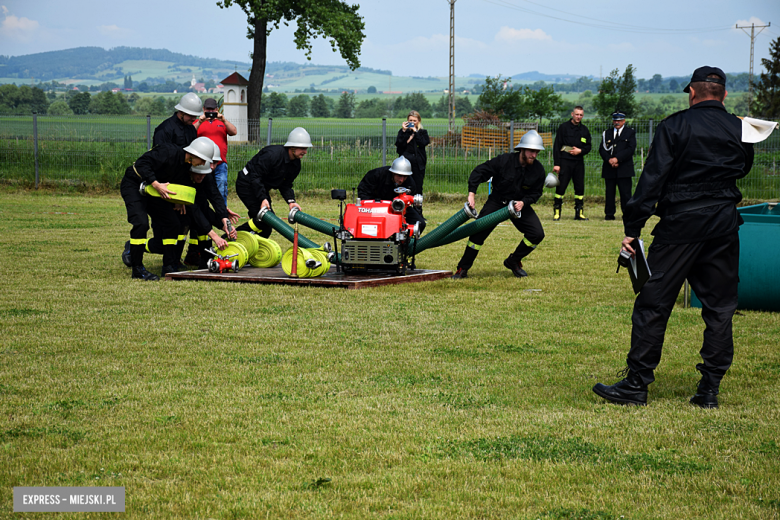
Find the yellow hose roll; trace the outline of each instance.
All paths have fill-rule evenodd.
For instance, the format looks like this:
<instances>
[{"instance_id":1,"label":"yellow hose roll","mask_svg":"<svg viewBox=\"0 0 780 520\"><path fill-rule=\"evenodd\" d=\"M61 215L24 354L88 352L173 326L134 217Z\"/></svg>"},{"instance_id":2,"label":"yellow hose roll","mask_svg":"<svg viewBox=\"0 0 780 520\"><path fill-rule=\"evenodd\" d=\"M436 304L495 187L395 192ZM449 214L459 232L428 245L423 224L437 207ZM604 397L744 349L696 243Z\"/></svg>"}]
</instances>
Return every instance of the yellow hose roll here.
<instances>
[{"instance_id":1,"label":"yellow hose roll","mask_svg":"<svg viewBox=\"0 0 780 520\"><path fill-rule=\"evenodd\" d=\"M311 270L311 277L318 277L323 275L328 272L331 266L327 259L327 252L321 248L316 249L307 249L313 256L316 260L320 261L322 265L319 267Z\"/></svg>"},{"instance_id":2,"label":"yellow hose roll","mask_svg":"<svg viewBox=\"0 0 780 520\"><path fill-rule=\"evenodd\" d=\"M175 195L171 195L168 201L174 204L190 205L194 204L196 193L196 189L192 187L176 184L168 184L167 189L177 194ZM160 193L152 186L150 185L145 187L144 192L153 197L161 198Z\"/></svg>"},{"instance_id":3,"label":"yellow hose roll","mask_svg":"<svg viewBox=\"0 0 780 520\"><path fill-rule=\"evenodd\" d=\"M253 235L253 234L247 231L237 231L237 236L236 241L242 244L246 249L250 259L257 253L258 249L258 244Z\"/></svg>"},{"instance_id":4,"label":"yellow hose roll","mask_svg":"<svg viewBox=\"0 0 780 520\"><path fill-rule=\"evenodd\" d=\"M313 258L310 252L303 248L299 247L298 249L297 264L297 276L300 278L306 278L311 277L311 270L307 267L305 262ZM283 270L288 276L291 275L293 258L293 247L290 247L284 254L282 257L282 266Z\"/></svg>"},{"instance_id":5,"label":"yellow hose roll","mask_svg":"<svg viewBox=\"0 0 780 520\"><path fill-rule=\"evenodd\" d=\"M249 262L253 267L264 268L269 268L278 265L282 258L282 250L278 243L272 240L264 238L259 235L253 235L253 237L256 241L258 246L257 251L254 256L250 257Z\"/></svg>"},{"instance_id":6,"label":"yellow hose roll","mask_svg":"<svg viewBox=\"0 0 780 520\"><path fill-rule=\"evenodd\" d=\"M248 252L244 246L238 242L234 241L228 243L227 247L221 250L216 250L219 255L225 256L229 256L235 254L240 255L235 259L239 261L239 268L243 267L247 262L249 258Z\"/></svg>"}]
</instances>

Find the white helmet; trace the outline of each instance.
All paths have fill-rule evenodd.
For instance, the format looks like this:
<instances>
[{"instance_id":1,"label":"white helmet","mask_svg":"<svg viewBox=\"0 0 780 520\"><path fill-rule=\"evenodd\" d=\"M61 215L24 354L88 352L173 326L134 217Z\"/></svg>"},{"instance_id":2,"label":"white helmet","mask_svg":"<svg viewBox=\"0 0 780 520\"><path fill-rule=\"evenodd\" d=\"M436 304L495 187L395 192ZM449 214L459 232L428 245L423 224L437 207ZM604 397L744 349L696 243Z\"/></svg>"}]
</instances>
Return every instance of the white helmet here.
<instances>
[{"instance_id":1,"label":"white helmet","mask_svg":"<svg viewBox=\"0 0 780 520\"><path fill-rule=\"evenodd\" d=\"M390 168L390 171L399 175L408 176L412 175L412 169L410 161L403 156L401 156L394 160Z\"/></svg>"},{"instance_id":2,"label":"white helmet","mask_svg":"<svg viewBox=\"0 0 780 520\"><path fill-rule=\"evenodd\" d=\"M526 149L542 151L544 150L543 142L542 138L537 131L533 130L528 130L521 138L519 142L515 147L516 150L521 149Z\"/></svg>"},{"instance_id":3,"label":"white helmet","mask_svg":"<svg viewBox=\"0 0 780 520\"><path fill-rule=\"evenodd\" d=\"M199 97L194 93L191 92L184 95L179 102L174 108L178 111L186 113L193 116L201 116L203 113L203 104Z\"/></svg>"},{"instance_id":4,"label":"white helmet","mask_svg":"<svg viewBox=\"0 0 780 520\"><path fill-rule=\"evenodd\" d=\"M283 145L286 147L295 147L308 148L313 146L311 140L309 133L302 127L298 127L293 129L288 136L288 141Z\"/></svg>"},{"instance_id":5,"label":"white helmet","mask_svg":"<svg viewBox=\"0 0 780 520\"><path fill-rule=\"evenodd\" d=\"M222 160L220 152L219 146L214 143L214 154L212 160L214 162L221 162Z\"/></svg>"},{"instance_id":6,"label":"white helmet","mask_svg":"<svg viewBox=\"0 0 780 520\"><path fill-rule=\"evenodd\" d=\"M209 162L213 161L215 144L212 140L206 137L198 137L188 146L183 150L203 160Z\"/></svg>"},{"instance_id":7,"label":"white helmet","mask_svg":"<svg viewBox=\"0 0 780 520\"><path fill-rule=\"evenodd\" d=\"M546 177L544 183L545 187L552 188L552 187L556 187L560 184L558 177L552 172L550 172Z\"/></svg>"},{"instance_id":8,"label":"white helmet","mask_svg":"<svg viewBox=\"0 0 780 520\"><path fill-rule=\"evenodd\" d=\"M212 163L208 160L205 164L197 166L191 166L190 171L194 173L203 175L212 173L211 165Z\"/></svg>"}]
</instances>

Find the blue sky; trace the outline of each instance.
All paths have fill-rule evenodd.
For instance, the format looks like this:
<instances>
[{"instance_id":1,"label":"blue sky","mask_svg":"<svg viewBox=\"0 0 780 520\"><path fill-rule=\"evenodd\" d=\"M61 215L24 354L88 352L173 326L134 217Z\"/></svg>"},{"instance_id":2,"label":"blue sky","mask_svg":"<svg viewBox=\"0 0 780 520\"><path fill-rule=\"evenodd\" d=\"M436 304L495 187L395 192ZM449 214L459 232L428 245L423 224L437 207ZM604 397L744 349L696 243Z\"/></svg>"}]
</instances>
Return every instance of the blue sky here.
<instances>
[{"instance_id":1,"label":"blue sky","mask_svg":"<svg viewBox=\"0 0 780 520\"><path fill-rule=\"evenodd\" d=\"M756 38L754 71L762 71L760 59L768 56L769 43L780 35L780 0L712 0L708 2L657 0L651 2L611 1L478 0L455 0L456 74L510 75L535 70L549 74L606 76L615 67L622 71L629 62L637 68L637 76L648 78L654 74L688 76L699 65L719 66L728 72L743 72L749 69L750 37L734 25L773 23ZM247 61L252 44L246 37L246 17L238 6L220 10L215 0L110 2L90 0L0 0L0 54L13 56L83 46L115 47L120 46L163 48L195 56ZM360 12L366 23L361 65L388 70L399 76L444 76L448 75L449 0L369 0L361 3ZM292 28L281 27L269 36L268 61L306 62L305 54L292 44ZM332 52L328 43L317 39L311 61L316 64L345 64L338 54Z\"/></svg>"}]
</instances>

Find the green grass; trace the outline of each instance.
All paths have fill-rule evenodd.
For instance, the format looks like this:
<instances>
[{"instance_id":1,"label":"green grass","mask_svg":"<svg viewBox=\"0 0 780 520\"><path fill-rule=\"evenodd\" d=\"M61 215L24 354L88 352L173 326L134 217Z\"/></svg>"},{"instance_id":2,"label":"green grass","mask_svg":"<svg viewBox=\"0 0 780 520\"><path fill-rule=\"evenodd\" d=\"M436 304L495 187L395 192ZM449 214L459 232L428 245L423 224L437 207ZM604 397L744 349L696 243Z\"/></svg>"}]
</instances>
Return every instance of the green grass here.
<instances>
[{"instance_id":1,"label":"green grass","mask_svg":"<svg viewBox=\"0 0 780 520\"><path fill-rule=\"evenodd\" d=\"M601 207L586 205L589 222L575 222L569 201L562 222L552 223L550 205L537 206L548 237L524 264L530 276L519 281L500 264L520 239L511 224L500 225L483 247L469 278L356 290L196 282L136 282L118 258L129 230L120 196L0 190L0 320L4 337L0 353L0 517L11 517L13 486L125 486L128 518L460 518L585 519L776 518L780 512L780 448L778 394L780 318L777 313L742 311L734 318L735 362L722 385L720 410L703 411L686 403L699 377L695 370L703 327L698 309L682 309L681 297L670 319L663 359L645 409L609 405L590 391L595 382L614 382L628 350L633 295L626 274L613 272L622 226L598 219ZM454 269L464 245L463 241L420 254L420 268ZM337 218L334 202L304 193L298 198L306 212L322 218ZM445 221L464 201L455 197L425 206L431 227ZM160 257L147 256L146 266L159 273ZM317 243L324 238L312 230L304 233ZM274 233L284 250L290 244ZM231 207L244 209L231 195Z\"/></svg>"}]
</instances>

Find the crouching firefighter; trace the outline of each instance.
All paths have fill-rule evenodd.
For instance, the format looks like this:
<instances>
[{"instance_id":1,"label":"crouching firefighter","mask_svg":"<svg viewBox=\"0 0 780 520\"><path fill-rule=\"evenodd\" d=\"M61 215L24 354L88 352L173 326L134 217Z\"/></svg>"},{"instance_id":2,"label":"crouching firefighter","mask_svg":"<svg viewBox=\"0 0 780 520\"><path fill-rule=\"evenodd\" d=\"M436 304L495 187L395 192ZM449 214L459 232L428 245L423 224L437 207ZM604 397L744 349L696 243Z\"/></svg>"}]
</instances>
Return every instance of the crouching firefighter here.
<instances>
[{"instance_id":1,"label":"crouching firefighter","mask_svg":"<svg viewBox=\"0 0 780 520\"><path fill-rule=\"evenodd\" d=\"M412 196L419 194L419 190L412 176L412 165L406 157L402 156L394 160L391 166L385 166L371 170L364 176L358 186L358 198L362 200L392 200L400 194L395 192L395 188L407 188ZM420 234L425 229L426 221L415 207L410 206L406 208L405 217L407 224L413 227L419 222Z\"/></svg>"},{"instance_id":2,"label":"crouching firefighter","mask_svg":"<svg viewBox=\"0 0 780 520\"><path fill-rule=\"evenodd\" d=\"M517 277L524 277L528 274L523 268L521 260L529 254L541 243L545 236L540 220L531 206L542 194L545 177L545 169L536 159L538 152L544 150L541 136L533 129L524 134L515 149L519 152L502 154L476 167L472 172L468 181L468 206L474 208L477 189L479 185L486 182L492 177L492 191L477 218L491 214L504 208L510 201L515 200L514 209L522 214L520 218L512 220L513 225L525 236L512 254L502 263ZM452 277L456 279L465 278L485 241L495 228L494 226L471 236L455 273Z\"/></svg>"},{"instance_id":3,"label":"crouching firefighter","mask_svg":"<svg viewBox=\"0 0 780 520\"><path fill-rule=\"evenodd\" d=\"M128 222L132 225L129 242L126 246L132 271L132 278L146 280L158 280L159 277L147 271L143 264L143 258L146 248L150 217L154 228L161 236L163 262L162 275L175 271L178 237L180 233L180 221L176 210L182 208L172 202L171 197L177 194L168 185L174 183L197 188L205 176L211 172L210 163L213 153L213 146L202 143L193 143L185 148L172 144L157 145L139 158L132 166L128 167L121 183L120 191L126 206ZM202 228L208 225L205 218L196 205L192 205L191 217ZM159 193L160 197L153 197L142 192L142 185L151 187Z\"/></svg>"},{"instance_id":4,"label":"crouching firefighter","mask_svg":"<svg viewBox=\"0 0 780 520\"><path fill-rule=\"evenodd\" d=\"M248 210L249 221L236 228L243 231L254 231L266 239L270 236L273 229L256 217L261 209L268 208L273 212L270 195L270 189L277 189L288 205L290 211L294 208L301 209L300 205L296 202L293 184L301 170L301 160L312 146L311 137L305 129L298 127L291 131L285 144L266 146L255 155L238 174L236 184L236 193Z\"/></svg>"}]
</instances>

